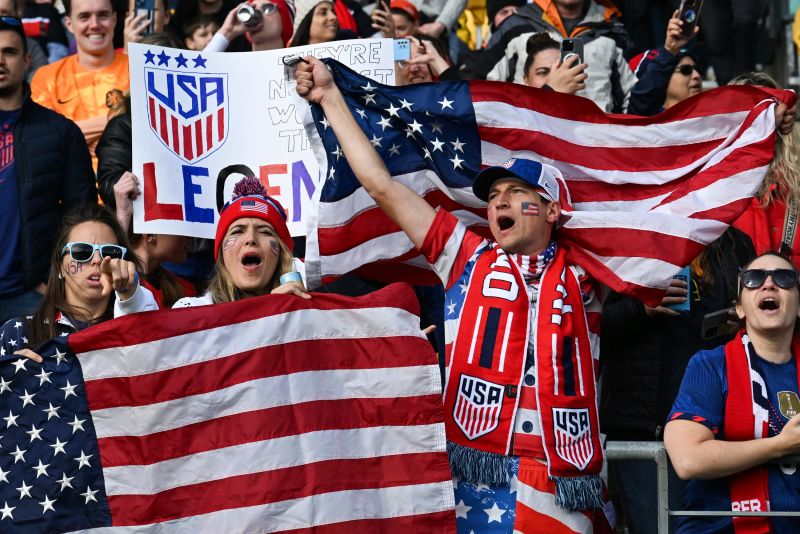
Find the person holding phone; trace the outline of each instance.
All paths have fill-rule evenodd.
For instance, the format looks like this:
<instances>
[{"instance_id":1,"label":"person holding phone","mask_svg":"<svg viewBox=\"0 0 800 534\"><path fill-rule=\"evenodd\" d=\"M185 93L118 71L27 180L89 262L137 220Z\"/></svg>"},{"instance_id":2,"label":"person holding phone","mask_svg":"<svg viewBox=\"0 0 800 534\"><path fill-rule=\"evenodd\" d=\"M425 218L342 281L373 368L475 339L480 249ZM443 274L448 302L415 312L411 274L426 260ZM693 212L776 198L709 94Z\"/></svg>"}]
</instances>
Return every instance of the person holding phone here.
<instances>
[{"instance_id":1,"label":"person holding phone","mask_svg":"<svg viewBox=\"0 0 800 534\"><path fill-rule=\"evenodd\" d=\"M580 38L583 44L587 78L578 94L592 100L607 113L623 113L628 105L628 96L635 79L624 57L623 50L628 40L627 34L619 18L621 14L610 2L563 0L535 0L518 8L515 13L508 16L493 34L488 47L480 54L480 58L472 67L470 73L475 78L523 83L527 41L532 34L546 32L557 40Z\"/></svg>"},{"instance_id":2,"label":"person holding phone","mask_svg":"<svg viewBox=\"0 0 800 534\"><path fill-rule=\"evenodd\" d=\"M397 86L436 81L460 80L457 69L453 68L447 55L447 51L442 41L423 34L418 34L410 38L410 56L408 61L399 61L395 63L396 82Z\"/></svg>"},{"instance_id":3,"label":"person holding phone","mask_svg":"<svg viewBox=\"0 0 800 534\"><path fill-rule=\"evenodd\" d=\"M124 22L124 29L125 49L129 43L139 43L143 37L148 34L163 32L165 27L169 22L169 14L165 6L164 0L129 0L128 9L128 13Z\"/></svg>"},{"instance_id":4,"label":"person holding phone","mask_svg":"<svg viewBox=\"0 0 800 534\"><path fill-rule=\"evenodd\" d=\"M749 262L740 273L736 313L745 325L733 340L712 350L700 351L691 359L665 428L664 442L678 476L688 481L684 499L687 510L736 511L795 511L800 509L800 474L795 463L778 463L784 456L800 454L800 406L797 359L800 355L800 339L797 335L800 315L800 293L797 270L791 262L775 253L766 253ZM800 519L771 517L682 517L675 532L797 532L800 528Z\"/></svg>"},{"instance_id":5,"label":"person holding phone","mask_svg":"<svg viewBox=\"0 0 800 534\"><path fill-rule=\"evenodd\" d=\"M668 22L664 46L656 50L648 50L631 60L631 66L639 79L632 89L627 113L637 115L652 116L702 91L702 80L700 68L693 53L686 49L686 45L700 31L699 26L694 26L690 36L686 35L684 31L685 22L680 19L680 12L676 10Z\"/></svg>"},{"instance_id":6,"label":"person holding phone","mask_svg":"<svg viewBox=\"0 0 800 534\"><path fill-rule=\"evenodd\" d=\"M380 0L376 5L371 14L372 23L372 27L382 38L393 38L398 37L395 27L395 21L392 10L390 8L387 0Z\"/></svg>"},{"instance_id":7,"label":"person holding phone","mask_svg":"<svg viewBox=\"0 0 800 534\"><path fill-rule=\"evenodd\" d=\"M585 82L588 76L585 72L587 64L580 62L580 57L576 54L570 54L563 61L559 58L561 50L558 42L546 33L538 33L531 36L526 44L527 58L525 62L525 74L523 80L525 85L538 88L547 87L558 92L574 94L585 88Z\"/></svg>"}]
</instances>

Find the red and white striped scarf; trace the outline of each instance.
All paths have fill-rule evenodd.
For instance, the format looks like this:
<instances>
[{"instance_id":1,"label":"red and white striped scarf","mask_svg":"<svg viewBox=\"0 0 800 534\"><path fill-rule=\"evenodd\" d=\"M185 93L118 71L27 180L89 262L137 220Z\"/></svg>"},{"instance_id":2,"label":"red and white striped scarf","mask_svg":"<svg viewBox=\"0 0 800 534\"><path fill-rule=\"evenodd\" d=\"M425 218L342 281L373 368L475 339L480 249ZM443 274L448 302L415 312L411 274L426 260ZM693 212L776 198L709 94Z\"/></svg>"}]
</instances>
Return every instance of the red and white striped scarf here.
<instances>
[{"instance_id":1,"label":"red and white striped scarf","mask_svg":"<svg viewBox=\"0 0 800 534\"><path fill-rule=\"evenodd\" d=\"M724 420L724 439L731 441L746 441L769 437L769 408L758 404L755 399L769 399L765 381L754 362L755 354L747 334L743 330L725 346L726 375L728 386L728 394L726 398ZM770 504L767 469L763 464L729 477L732 511L770 511ZM734 517L733 522L736 534L758 534L771 532L770 519L765 517ZM792 344L792 355L800 354L800 339L794 336ZM800 384L800 366L798 366L798 384Z\"/></svg>"}]
</instances>

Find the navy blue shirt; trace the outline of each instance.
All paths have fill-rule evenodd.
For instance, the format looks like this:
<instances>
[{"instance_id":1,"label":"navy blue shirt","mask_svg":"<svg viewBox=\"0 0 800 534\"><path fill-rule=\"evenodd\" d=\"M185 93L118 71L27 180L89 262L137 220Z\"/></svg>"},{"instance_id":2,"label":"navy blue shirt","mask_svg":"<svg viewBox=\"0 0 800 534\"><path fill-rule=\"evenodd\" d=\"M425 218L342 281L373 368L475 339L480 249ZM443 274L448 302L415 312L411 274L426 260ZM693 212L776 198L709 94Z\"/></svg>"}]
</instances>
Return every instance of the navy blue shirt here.
<instances>
[{"instance_id":1,"label":"navy blue shirt","mask_svg":"<svg viewBox=\"0 0 800 534\"><path fill-rule=\"evenodd\" d=\"M20 249L20 215L18 201L17 183L14 162L14 146L13 127L20 114L20 110L8 111L0 111L0 234L4 239L3 245L0 249L0 297L7 297L14 296L23 292L22 256Z\"/></svg>"},{"instance_id":2,"label":"navy blue shirt","mask_svg":"<svg viewBox=\"0 0 800 534\"><path fill-rule=\"evenodd\" d=\"M687 419L705 425L720 439L724 439L724 415L726 398L728 391L724 349L723 345L713 350L698 352L690 361L668 420ZM781 429L788 419L781 411L778 396L778 392L798 392L797 370L795 358L784 364L775 364L756 356L756 365L766 384L768 399L771 405L769 436L776 435L775 428ZM773 511L800 511L800 473L796 464L777 465L769 464L767 469L770 504ZM730 486L727 478L711 480L692 480L687 483L684 498L684 505L687 510L731 510ZM681 518L676 532L687 533L734 532L731 517L706 519L700 518ZM800 532L800 518L773 518L773 531L778 532Z\"/></svg>"}]
</instances>

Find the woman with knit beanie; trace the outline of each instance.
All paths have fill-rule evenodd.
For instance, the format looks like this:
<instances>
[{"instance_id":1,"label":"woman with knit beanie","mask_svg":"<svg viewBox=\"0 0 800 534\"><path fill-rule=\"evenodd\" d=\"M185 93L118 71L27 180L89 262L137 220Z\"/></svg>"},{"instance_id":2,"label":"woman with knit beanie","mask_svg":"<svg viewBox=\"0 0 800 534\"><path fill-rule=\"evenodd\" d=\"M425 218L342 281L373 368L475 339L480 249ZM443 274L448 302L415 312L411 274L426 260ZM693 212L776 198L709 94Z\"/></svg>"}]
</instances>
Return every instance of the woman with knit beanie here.
<instances>
[{"instance_id":1,"label":"woman with knit beanie","mask_svg":"<svg viewBox=\"0 0 800 534\"><path fill-rule=\"evenodd\" d=\"M301 275L295 271L292 254L293 242L286 223L286 212L279 202L268 195L256 177L247 177L236 183L232 199L221 208L215 238L214 250L216 269L206 293L199 297L185 297L176 302L173 308L189 307L227 302L268 294L294 294L303 298L310 298L303 285ZM143 310L124 310L129 313Z\"/></svg>"}]
</instances>

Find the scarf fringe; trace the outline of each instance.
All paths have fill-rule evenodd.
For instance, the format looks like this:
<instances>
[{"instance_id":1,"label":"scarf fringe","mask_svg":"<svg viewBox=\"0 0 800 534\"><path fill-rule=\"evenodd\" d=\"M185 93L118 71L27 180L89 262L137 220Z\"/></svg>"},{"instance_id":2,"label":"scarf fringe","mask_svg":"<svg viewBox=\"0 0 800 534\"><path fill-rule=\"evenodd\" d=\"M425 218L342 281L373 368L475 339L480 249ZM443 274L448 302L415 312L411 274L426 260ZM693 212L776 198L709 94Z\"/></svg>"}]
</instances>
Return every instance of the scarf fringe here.
<instances>
[{"instance_id":1,"label":"scarf fringe","mask_svg":"<svg viewBox=\"0 0 800 534\"><path fill-rule=\"evenodd\" d=\"M509 463L513 461L511 457L472 448L448 441L447 448L452 474L462 479L475 483L482 483L490 485L499 485L508 486L510 482L510 474Z\"/></svg>"},{"instance_id":2,"label":"scarf fringe","mask_svg":"<svg viewBox=\"0 0 800 534\"><path fill-rule=\"evenodd\" d=\"M560 507L570 512L595 509L601 509L604 507L602 482L600 475L588 475L590 476L568 477L550 477L556 484L555 503Z\"/></svg>"}]
</instances>

